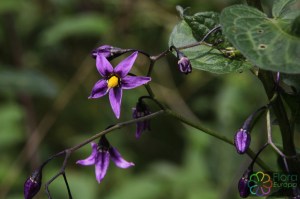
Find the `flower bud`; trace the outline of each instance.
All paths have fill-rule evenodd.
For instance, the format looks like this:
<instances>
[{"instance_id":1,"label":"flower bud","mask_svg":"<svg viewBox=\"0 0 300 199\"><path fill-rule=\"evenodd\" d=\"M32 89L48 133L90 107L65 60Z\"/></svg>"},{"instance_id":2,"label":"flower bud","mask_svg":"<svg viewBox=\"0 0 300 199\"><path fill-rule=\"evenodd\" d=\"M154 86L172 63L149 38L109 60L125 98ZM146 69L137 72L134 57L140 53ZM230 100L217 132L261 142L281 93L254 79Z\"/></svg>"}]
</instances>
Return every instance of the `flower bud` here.
<instances>
[{"instance_id":1,"label":"flower bud","mask_svg":"<svg viewBox=\"0 0 300 199\"><path fill-rule=\"evenodd\" d=\"M183 53L178 51L178 66L180 71L185 74L188 74L192 72L192 67L190 61Z\"/></svg>"},{"instance_id":2,"label":"flower bud","mask_svg":"<svg viewBox=\"0 0 300 199\"><path fill-rule=\"evenodd\" d=\"M239 154L244 154L249 147L251 139L251 137L249 131L246 130L242 128L242 129L239 130L236 134L234 139L234 143L237 151Z\"/></svg>"},{"instance_id":3,"label":"flower bud","mask_svg":"<svg viewBox=\"0 0 300 199\"><path fill-rule=\"evenodd\" d=\"M123 49L115 47L108 45L104 45L99 47L98 48L93 50L92 53L92 57L95 58L97 57L97 54L101 54L109 60L111 60L125 53L130 51L130 49Z\"/></svg>"},{"instance_id":4,"label":"flower bud","mask_svg":"<svg viewBox=\"0 0 300 199\"><path fill-rule=\"evenodd\" d=\"M29 178L25 181L24 186L24 198L27 199L32 199L39 191L41 187L42 177L42 171L40 167L39 169L35 170Z\"/></svg>"},{"instance_id":5,"label":"flower bud","mask_svg":"<svg viewBox=\"0 0 300 199\"><path fill-rule=\"evenodd\" d=\"M136 119L151 114L151 112L146 104L145 104L141 101L139 101L136 105L135 109L134 107L133 109L133 113L132 115L134 119ZM139 138L141 136L142 132L146 130L150 130L150 120L143 120L145 121L140 121L136 123L136 138Z\"/></svg>"},{"instance_id":6,"label":"flower bud","mask_svg":"<svg viewBox=\"0 0 300 199\"><path fill-rule=\"evenodd\" d=\"M243 175L241 179L239 180L238 185L238 189L240 196L240 197L245 198L249 196L250 194L249 184L248 186L250 176L253 172L253 170L251 169L247 169L245 173Z\"/></svg>"}]
</instances>

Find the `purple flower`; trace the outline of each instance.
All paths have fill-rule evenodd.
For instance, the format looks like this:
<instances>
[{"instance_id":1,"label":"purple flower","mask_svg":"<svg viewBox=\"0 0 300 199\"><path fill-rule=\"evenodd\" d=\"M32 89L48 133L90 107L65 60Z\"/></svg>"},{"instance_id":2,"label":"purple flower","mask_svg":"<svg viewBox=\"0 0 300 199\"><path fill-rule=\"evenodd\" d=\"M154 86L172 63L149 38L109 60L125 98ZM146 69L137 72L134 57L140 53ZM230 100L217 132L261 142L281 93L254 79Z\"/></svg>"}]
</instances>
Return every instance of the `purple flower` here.
<instances>
[{"instance_id":1,"label":"purple flower","mask_svg":"<svg viewBox=\"0 0 300 199\"><path fill-rule=\"evenodd\" d=\"M25 181L24 186L24 198L27 199L32 199L39 191L41 187L42 175L41 168L35 170L29 178Z\"/></svg>"},{"instance_id":2,"label":"purple flower","mask_svg":"<svg viewBox=\"0 0 300 199\"><path fill-rule=\"evenodd\" d=\"M105 136L102 136L100 140L98 146L96 143L92 142L91 144L92 148L92 152L90 156L87 158L83 160L79 160L75 163L86 166L95 165L95 171L96 179L99 183L102 181L106 174L110 161L111 158L117 167L122 168L128 168L135 165L134 164L134 163L124 160L121 155L116 148L112 147L111 146Z\"/></svg>"},{"instance_id":3,"label":"purple flower","mask_svg":"<svg viewBox=\"0 0 300 199\"><path fill-rule=\"evenodd\" d=\"M96 66L98 71L103 78L96 83L93 88L91 94L88 98L99 98L109 93L109 97L110 103L116 117L118 118L120 117L120 113L122 94L122 89L132 89L147 83L152 79L150 77L138 76L128 76L128 74L133 65L133 64L137 57L138 53L139 52L135 52L122 61L114 68L112 66L102 53L98 53L96 59Z\"/></svg>"},{"instance_id":4,"label":"purple flower","mask_svg":"<svg viewBox=\"0 0 300 199\"><path fill-rule=\"evenodd\" d=\"M178 66L180 71L185 74L188 74L192 72L192 67L190 61L186 56L181 53L180 55L179 53L179 57Z\"/></svg>"},{"instance_id":5,"label":"purple flower","mask_svg":"<svg viewBox=\"0 0 300 199\"><path fill-rule=\"evenodd\" d=\"M148 109L147 105L140 101L139 101L136 106L137 107L133 108L133 118L135 119L151 114L150 110ZM142 132L146 130L150 130L150 120L143 120L145 121L140 121L136 123L136 138L139 138L141 136Z\"/></svg>"},{"instance_id":6,"label":"purple flower","mask_svg":"<svg viewBox=\"0 0 300 199\"><path fill-rule=\"evenodd\" d=\"M242 128L236 133L234 140L234 143L237 151L240 155L241 154L245 153L247 149L248 149L250 144L251 138L249 131Z\"/></svg>"},{"instance_id":7,"label":"purple flower","mask_svg":"<svg viewBox=\"0 0 300 199\"><path fill-rule=\"evenodd\" d=\"M127 52L132 51L129 49L123 49L115 47L108 45L103 45L97 48L92 51L92 57L95 58L96 58L98 54L101 54L109 60L113 60L112 59L117 57Z\"/></svg>"}]
</instances>

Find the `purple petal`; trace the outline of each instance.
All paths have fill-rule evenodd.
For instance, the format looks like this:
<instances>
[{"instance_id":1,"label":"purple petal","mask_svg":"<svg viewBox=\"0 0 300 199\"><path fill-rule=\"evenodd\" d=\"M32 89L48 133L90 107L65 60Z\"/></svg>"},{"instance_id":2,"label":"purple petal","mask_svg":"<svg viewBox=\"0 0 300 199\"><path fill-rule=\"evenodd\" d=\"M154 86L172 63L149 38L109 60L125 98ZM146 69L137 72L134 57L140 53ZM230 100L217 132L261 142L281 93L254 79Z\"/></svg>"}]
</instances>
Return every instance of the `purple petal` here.
<instances>
[{"instance_id":1,"label":"purple petal","mask_svg":"<svg viewBox=\"0 0 300 199\"><path fill-rule=\"evenodd\" d=\"M92 148L92 152L90 156L87 158L83 160L79 160L75 163L78 164L82 165L87 166L95 164L95 160L98 152L97 149L97 144L93 142L91 144Z\"/></svg>"},{"instance_id":2,"label":"purple petal","mask_svg":"<svg viewBox=\"0 0 300 199\"><path fill-rule=\"evenodd\" d=\"M120 87L115 87L111 89L110 88L109 94L109 98L111 106L116 117L119 118L120 116L121 101L122 97L122 88Z\"/></svg>"},{"instance_id":3,"label":"purple petal","mask_svg":"<svg viewBox=\"0 0 300 199\"><path fill-rule=\"evenodd\" d=\"M128 168L135 165L133 164L135 163L129 162L128 162L122 158L121 154L120 154L116 148L112 147L109 150L110 156L111 154L111 159L113 160L117 167L118 166L120 168Z\"/></svg>"},{"instance_id":4,"label":"purple petal","mask_svg":"<svg viewBox=\"0 0 300 199\"><path fill-rule=\"evenodd\" d=\"M150 80L151 82L151 77L137 76L128 76L124 77L121 81L122 83L122 89L130 89L140 86L149 82Z\"/></svg>"},{"instance_id":5,"label":"purple petal","mask_svg":"<svg viewBox=\"0 0 300 199\"><path fill-rule=\"evenodd\" d=\"M132 67L134 62L135 62L135 61L137 57L138 53L137 51L133 53L129 56L123 60L115 67L114 72L122 78L126 76L129 72Z\"/></svg>"},{"instance_id":6,"label":"purple petal","mask_svg":"<svg viewBox=\"0 0 300 199\"><path fill-rule=\"evenodd\" d=\"M109 164L110 159L110 155L108 151L102 151L104 152L99 152L95 165L95 171L96 179L98 182L99 183L102 181L106 174Z\"/></svg>"},{"instance_id":7,"label":"purple petal","mask_svg":"<svg viewBox=\"0 0 300 199\"><path fill-rule=\"evenodd\" d=\"M113 73L113 68L109 61L107 60L105 56L102 55L104 54L98 53L96 59L96 66L98 71L103 77L107 77L111 74Z\"/></svg>"},{"instance_id":8,"label":"purple petal","mask_svg":"<svg viewBox=\"0 0 300 199\"><path fill-rule=\"evenodd\" d=\"M102 79L100 80L95 84L93 88L90 97L89 95L89 99L92 98L99 98L105 95L106 94L107 94L108 89L107 82L104 80Z\"/></svg>"}]
</instances>

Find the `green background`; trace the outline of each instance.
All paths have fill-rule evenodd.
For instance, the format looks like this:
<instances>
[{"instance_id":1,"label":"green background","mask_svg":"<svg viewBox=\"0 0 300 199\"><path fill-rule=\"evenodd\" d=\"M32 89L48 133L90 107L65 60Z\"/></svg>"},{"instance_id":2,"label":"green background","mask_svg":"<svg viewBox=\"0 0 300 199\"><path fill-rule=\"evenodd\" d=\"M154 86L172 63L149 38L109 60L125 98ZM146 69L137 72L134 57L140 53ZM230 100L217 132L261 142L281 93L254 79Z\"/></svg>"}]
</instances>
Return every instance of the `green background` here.
<instances>
[{"instance_id":1,"label":"green background","mask_svg":"<svg viewBox=\"0 0 300 199\"><path fill-rule=\"evenodd\" d=\"M0 198L14 199L23 198L23 183L33 170L51 155L77 144L118 121L111 110L107 96L100 99L92 100L87 99L94 84L100 77L95 67L95 62L90 55L91 50L104 44L125 48L135 48L156 55L168 48L169 36L173 28L181 19L174 6L191 7L191 13L209 10L219 12L225 7L242 1L220 0L178 0L154 1L114 0L107 1L53 0L0 0L0 179ZM76 160L86 158L92 149L88 145L72 154L68 162L66 172L74 198L103 199L159 199L238 198L237 183L251 160L246 156L238 155L233 147L196 130L164 116L151 120L151 131L143 134L139 140L135 139L135 125L129 126L107 135L112 145L116 146L126 160L134 162L136 166L125 170L117 168L112 162L104 180L100 185L95 181L94 167L84 167L75 164ZM210 128L232 139L234 135L248 115L267 102L262 86L250 72L217 75L197 70L187 76L179 72L176 59L170 55L156 63L153 74L152 87L159 99L169 107L194 121L200 121ZM146 94L144 87L126 91L123 96L120 122L131 119L132 110L139 96ZM262 119L253 130L251 147L256 151L266 140L265 123ZM67 192L61 177L49 186L53 198L67 198ZM49 180L59 169L62 164L62 158L58 158L46 166L43 173L43 182ZM134 66L133 73L145 76L149 61L140 55ZM276 171L276 156L267 149L261 156ZM38 129L38 134L26 148L26 144L34 129ZM41 190L36 198L46 198L45 191ZM275 142L280 142L278 132L274 127ZM126 55L113 61L115 66ZM148 104L154 112L157 108L154 104Z\"/></svg>"}]
</instances>

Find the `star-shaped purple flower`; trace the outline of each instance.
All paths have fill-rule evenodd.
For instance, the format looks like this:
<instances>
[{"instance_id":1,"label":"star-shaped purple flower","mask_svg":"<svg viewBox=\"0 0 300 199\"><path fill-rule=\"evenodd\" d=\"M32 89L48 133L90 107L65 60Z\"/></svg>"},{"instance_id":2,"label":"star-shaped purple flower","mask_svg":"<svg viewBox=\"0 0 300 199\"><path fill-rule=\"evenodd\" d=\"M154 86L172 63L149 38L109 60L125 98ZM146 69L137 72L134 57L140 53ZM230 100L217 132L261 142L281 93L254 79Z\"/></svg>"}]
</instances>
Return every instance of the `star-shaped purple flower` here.
<instances>
[{"instance_id":1,"label":"star-shaped purple flower","mask_svg":"<svg viewBox=\"0 0 300 199\"><path fill-rule=\"evenodd\" d=\"M110 161L111 158L117 167L122 168L128 168L135 165L134 164L134 163L124 160L121 155L116 148L112 147L111 146L105 136L101 136L103 137L100 140L99 144L92 142L91 144L92 148L92 152L90 156L87 158L83 160L79 160L75 163L86 166L95 165L95 171L96 179L99 183L102 181L106 174Z\"/></svg>"},{"instance_id":2,"label":"star-shaped purple flower","mask_svg":"<svg viewBox=\"0 0 300 199\"><path fill-rule=\"evenodd\" d=\"M103 78L96 83L93 88L91 94L88 98L100 98L108 93L111 106L113 110L116 117L119 118L120 116L120 111L122 95L122 89L132 89L147 83L152 79L150 77L138 76L128 76L128 74L133 65L133 64L137 57L138 53L139 52L135 52L122 61L114 68L112 66L108 60L104 57L102 53L98 53L96 59L96 66L98 71Z\"/></svg>"}]
</instances>

